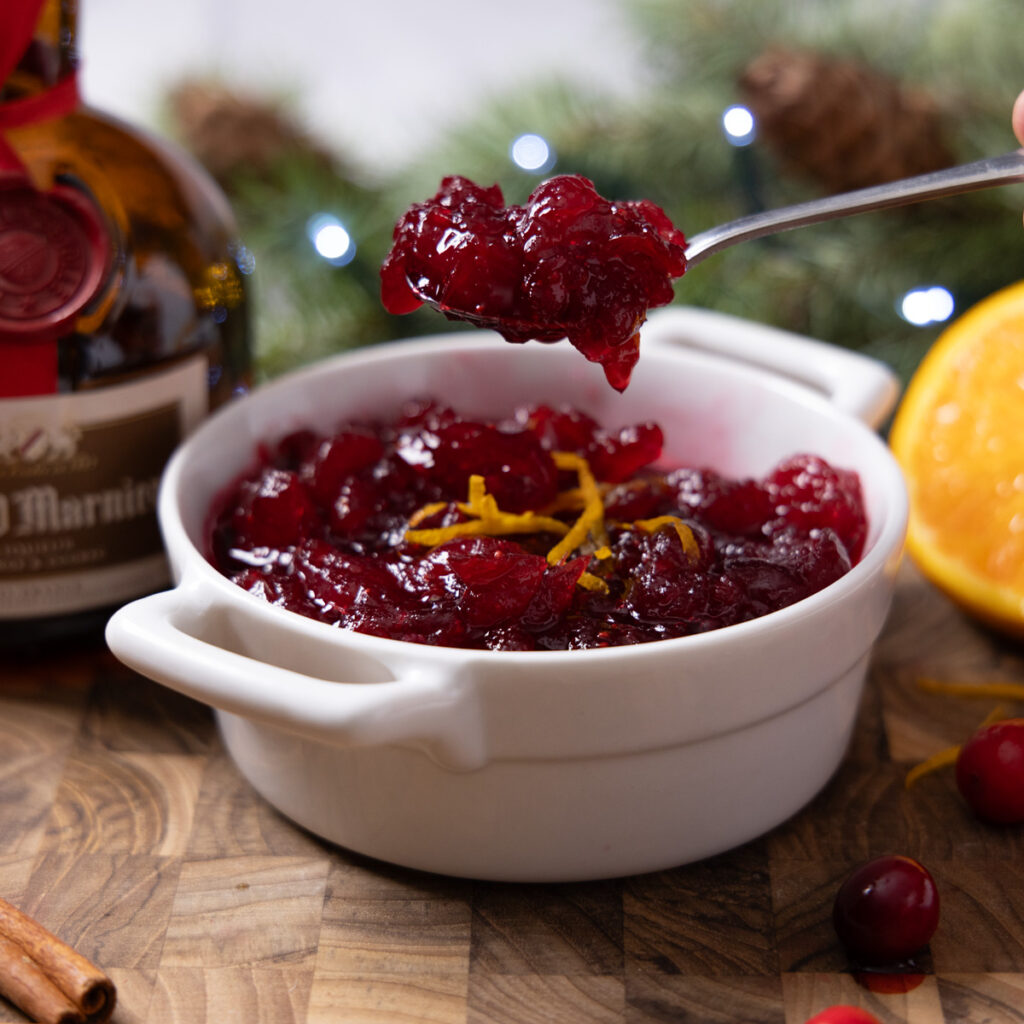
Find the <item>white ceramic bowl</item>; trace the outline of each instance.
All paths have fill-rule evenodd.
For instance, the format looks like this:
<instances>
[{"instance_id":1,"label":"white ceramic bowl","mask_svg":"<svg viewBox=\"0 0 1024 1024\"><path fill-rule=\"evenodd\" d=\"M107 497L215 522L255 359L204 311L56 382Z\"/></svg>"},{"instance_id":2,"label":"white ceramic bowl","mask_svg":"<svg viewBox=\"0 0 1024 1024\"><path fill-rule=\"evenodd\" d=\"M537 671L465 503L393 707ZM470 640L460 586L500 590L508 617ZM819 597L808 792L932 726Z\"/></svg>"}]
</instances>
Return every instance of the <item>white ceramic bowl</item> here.
<instances>
[{"instance_id":1,"label":"white ceramic bowl","mask_svg":"<svg viewBox=\"0 0 1024 1024\"><path fill-rule=\"evenodd\" d=\"M696 860L755 838L796 812L825 784L843 756L854 723L870 653L887 615L905 530L906 500L900 471L873 429L895 402L896 384L887 368L862 356L723 315L671 308L649 319L632 384L621 396L568 344L512 346L485 332L390 344L343 355L278 380L214 415L177 451L165 473L158 509L177 586L124 607L109 622L107 640L116 656L145 675L215 707L227 748L243 774L275 807L316 834L371 857L429 871L499 880L580 880L643 872ZM223 578L203 557L203 528L211 498L251 462L256 443L308 424L328 429L350 416L389 413L404 399L432 395L470 414L496 414L533 401L574 403L610 427L654 418L666 433L665 463L711 465L730 474L762 474L783 457L808 450L861 474L871 526L865 555L847 576L808 599L762 618L707 634L631 647L571 652L484 652L437 648L340 630L264 603Z\"/></svg>"}]
</instances>

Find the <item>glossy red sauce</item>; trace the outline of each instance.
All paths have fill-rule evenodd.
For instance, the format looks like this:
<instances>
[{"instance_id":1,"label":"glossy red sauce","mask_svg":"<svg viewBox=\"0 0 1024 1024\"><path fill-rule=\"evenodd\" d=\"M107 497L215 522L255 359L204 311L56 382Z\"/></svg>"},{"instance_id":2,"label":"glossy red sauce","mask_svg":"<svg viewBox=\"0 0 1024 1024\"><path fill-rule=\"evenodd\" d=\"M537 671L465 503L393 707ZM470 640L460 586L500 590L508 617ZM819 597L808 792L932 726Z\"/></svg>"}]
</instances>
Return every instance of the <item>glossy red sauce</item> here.
<instances>
[{"instance_id":1,"label":"glossy red sauce","mask_svg":"<svg viewBox=\"0 0 1024 1024\"><path fill-rule=\"evenodd\" d=\"M673 298L672 280L685 273L685 238L658 206L648 200L608 201L599 195L590 181L579 175L559 175L541 183L524 204L506 206L499 186L484 188L461 176L445 177L435 197L410 207L395 227L393 245L381 269L382 303L395 314L411 313L426 298L448 317L495 329L511 342L554 342L566 338L588 359L601 364L611 385L621 391L627 386L639 353L639 330L650 308L668 304Z\"/></svg>"},{"instance_id":2,"label":"glossy red sauce","mask_svg":"<svg viewBox=\"0 0 1024 1024\"><path fill-rule=\"evenodd\" d=\"M699 633L751 619L798 601L839 579L861 555L867 527L858 477L811 455L794 455L761 479L730 479L710 468L658 468L663 432L652 422L609 430L579 411L538 406L519 409L505 421L472 420L431 402L419 402L386 421L347 423L329 432L301 431L264 446L253 469L229 488L210 513L210 560L241 587L273 603L330 624L386 637L443 646L503 650L581 649L641 643ZM601 544L589 538L551 565L547 555L562 537L551 527L520 534L457 536L429 546L406 537L412 516L418 529L459 527L474 518L465 508L471 476L478 475L502 512L546 514L571 526L580 508L557 508L581 485L579 476L555 465L555 451L584 457L601 492L605 531Z\"/></svg>"}]
</instances>

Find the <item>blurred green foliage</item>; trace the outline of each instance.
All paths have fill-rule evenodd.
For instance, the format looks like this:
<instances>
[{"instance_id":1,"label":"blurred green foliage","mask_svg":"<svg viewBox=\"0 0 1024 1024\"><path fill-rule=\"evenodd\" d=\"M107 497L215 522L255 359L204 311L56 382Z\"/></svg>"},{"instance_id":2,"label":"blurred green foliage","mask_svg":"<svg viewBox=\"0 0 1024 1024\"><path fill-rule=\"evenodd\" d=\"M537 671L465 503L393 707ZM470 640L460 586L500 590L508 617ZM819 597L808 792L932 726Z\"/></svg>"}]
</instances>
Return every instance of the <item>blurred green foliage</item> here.
<instances>
[{"instance_id":1,"label":"blurred green foliage","mask_svg":"<svg viewBox=\"0 0 1024 1024\"><path fill-rule=\"evenodd\" d=\"M539 180L510 163L510 141L527 130L545 136L558 155L553 173L583 173L609 198L652 198L690 235L752 211L814 197L816 186L787 172L760 138L747 148L729 146L721 129L721 113L739 99L737 80L746 64L772 43L854 58L927 93L937 105L956 162L1004 153L1016 146L1008 120L1014 98L1024 83L1018 4L1013 0L623 0L648 49L651 71L644 90L626 101L552 79L488 102L479 112L385 182L366 184L359 176L285 148L272 168L255 174L240 166L227 183L247 244L256 255L257 359L262 377L349 347L454 327L429 311L393 318L379 306L378 273L395 221L409 204L429 197L446 174L461 173L483 184L500 183L509 202L521 202ZM939 284L953 292L958 312L998 288L1024 277L1024 190L1014 186L814 227L735 248L706 261L677 283L677 301L732 313L872 353L908 376L941 328L911 326L897 312L901 296L916 286ZM330 210L343 221L359 247L352 262L336 267L316 254L306 231L310 216Z\"/></svg>"}]
</instances>

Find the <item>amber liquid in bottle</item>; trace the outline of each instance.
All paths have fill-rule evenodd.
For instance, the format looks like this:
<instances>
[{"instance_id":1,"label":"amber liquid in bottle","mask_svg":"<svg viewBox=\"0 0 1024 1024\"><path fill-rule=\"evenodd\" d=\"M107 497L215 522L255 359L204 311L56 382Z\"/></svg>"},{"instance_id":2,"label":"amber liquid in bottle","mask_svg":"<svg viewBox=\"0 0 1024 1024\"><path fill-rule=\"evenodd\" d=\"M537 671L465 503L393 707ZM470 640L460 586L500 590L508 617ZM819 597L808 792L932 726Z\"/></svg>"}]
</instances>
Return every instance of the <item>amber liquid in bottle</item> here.
<instances>
[{"instance_id":1,"label":"amber liquid in bottle","mask_svg":"<svg viewBox=\"0 0 1024 1024\"><path fill-rule=\"evenodd\" d=\"M2 137L42 195L59 193L74 206L84 202L101 229L102 279L84 307L54 336L39 342L0 332L0 650L52 644L55 639L85 638L97 643L110 612L127 601L169 584L155 512L156 489L162 468L174 447L208 412L247 386L249 369L248 262L224 195L202 170L172 146L80 104L70 111L6 130ZM6 301L14 304L26 282L47 272L48 259L62 260L60 232L44 217L38 226L28 211L38 198L31 191L0 188L0 329ZM76 6L73 0L47 0L29 48L0 88L0 103L44 93L74 70ZM43 394L25 384L22 367L42 352L33 345L51 345L54 378Z\"/></svg>"}]
</instances>

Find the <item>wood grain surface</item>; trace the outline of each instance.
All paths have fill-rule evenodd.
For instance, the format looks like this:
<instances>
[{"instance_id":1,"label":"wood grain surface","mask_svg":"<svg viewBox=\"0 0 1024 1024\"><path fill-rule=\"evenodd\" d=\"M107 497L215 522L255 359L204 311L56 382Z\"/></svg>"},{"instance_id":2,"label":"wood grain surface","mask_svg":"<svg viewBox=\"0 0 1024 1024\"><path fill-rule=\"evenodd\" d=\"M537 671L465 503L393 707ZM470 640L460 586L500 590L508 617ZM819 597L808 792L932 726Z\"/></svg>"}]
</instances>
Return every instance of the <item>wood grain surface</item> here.
<instances>
[{"instance_id":1,"label":"wood grain surface","mask_svg":"<svg viewBox=\"0 0 1024 1024\"><path fill-rule=\"evenodd\" d=\"M904 566L890 622L877 647L855 737L838 773L810 806L767 836L706 862L639 877L572 885L491 884L431 876L367 860L320 841L285 820L252 791L226 756L209 710L138 677L102 650L7 661L0 666L0 892L107 970L119 988L118 1024L365 1024L648 1024L799 1024L831 1003L869 1008L885 1024L1024 1024L1024 829L981 826L963 806L948 770L927 777L908 792L903 779L909 766L970 734L994 703L926 694L915 683L921 674L961 681L1024 680L1024 651L981 632ZM837 885L857 862L888 851L922 859L937 879L942 901L941 927L921 960L924 981L908 993L885 995L868 991L852 976L829 923ZM0 1001L0 1022L23 1022L20 1012Z\"/></svg>"}]
</instances>

